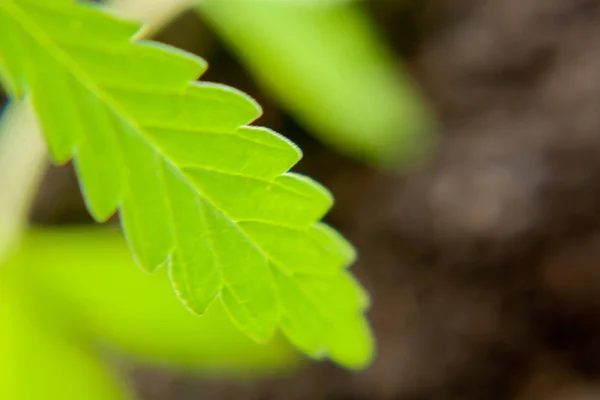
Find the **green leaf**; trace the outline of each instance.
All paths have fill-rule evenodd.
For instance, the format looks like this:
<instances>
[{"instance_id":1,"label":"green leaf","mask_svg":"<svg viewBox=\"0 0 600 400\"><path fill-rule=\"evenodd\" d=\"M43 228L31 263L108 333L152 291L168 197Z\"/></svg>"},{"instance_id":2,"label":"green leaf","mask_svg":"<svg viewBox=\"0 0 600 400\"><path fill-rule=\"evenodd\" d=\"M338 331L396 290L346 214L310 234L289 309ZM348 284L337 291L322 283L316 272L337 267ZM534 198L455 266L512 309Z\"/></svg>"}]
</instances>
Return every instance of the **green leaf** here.
<instances>
[{"instance_id":1,"label":"green leaf","mask_svg":"<svg viewBox=\"0 0 600 400\"><path fill-rule=\"evenodd\" d=\"M99 361L96 356L86 348L65 340L53 330L51 324L44 323L32 308L30 303L6 274L5 269L0 277L0 357L0 398L5 399L34 400L52 398L59 398L65 400L132 400L134 397L123 383L118 381L108 368Z\"/></svg>"},{"instance_id":2,"label":"green leaf","mask_svg":"<svg viewBox=\"0 0 600 400\"><path fill-rule=\"evenodd\" d=\"M260 84L312 133L325 142L356 158L385 166L412 161L430 148L435 130L433 115L413 82L387 46L361 4L340 1L276 0L197 0L199 12L232 49Z\"/></svg>"},{"instance_id":3,"label":"green leaf","mask_svg":"<svg viewBox=\"0 0 600 400\"><path fill-rule=\"evenodd\" d=\"M220 301L237 326L257 341L267 341L280 327L296 345L316 357L328 356L347 367L361 368L370 361L373 341L364 321L365 297L362 290L341 292L336 290L349 278L344 269L354 260L354 252L343 238L318 221L333 203L330 194L317 183L287 171L302 157L295 145L267 128L245 126L260 116L260 107L246 95L222 85L194 81L206 68L204 61L170 47L147 41L135 41L139 26L110 16L90 6L42 0L5 0L0 3L0 69L16 95L25 92L35 108L55 162L64 162L73 157L89 211L99 221L105 221L119 208L126 237L138 263L149 272L166 263L174 288L181 301L192 311L201 315L214 300ZM293 251L296 257L283 257L278 249ZM314 283L328 284L331 290L319 291ZM318 332L311 328L326 320ZM361 345L349 345L348 336ZM287 296L292 285L296 297Z\"/></svg>"},{"instance_id":4,"label":"green leaf","mask_svg":"<svg viewBox=\"0 0 600 400\"><path fill-rule=\"evenodd\" d=\"M210 307L201 319L184 310L171 288L165 269L141 276L136 270L122 235L116 229L92 227L33 228L26 232L21 247L9 268L18 271L28 293L35 293L39 311L53 320L60 320L60 325L65 327L66 335L73 332L85 333L86 339L108 344L143 362L182 368L207 374L248 375L286 371L297 367L303 360L279 334L267 346L256 343L234 326L218 301Z\"/></svg>"}]
</instances>

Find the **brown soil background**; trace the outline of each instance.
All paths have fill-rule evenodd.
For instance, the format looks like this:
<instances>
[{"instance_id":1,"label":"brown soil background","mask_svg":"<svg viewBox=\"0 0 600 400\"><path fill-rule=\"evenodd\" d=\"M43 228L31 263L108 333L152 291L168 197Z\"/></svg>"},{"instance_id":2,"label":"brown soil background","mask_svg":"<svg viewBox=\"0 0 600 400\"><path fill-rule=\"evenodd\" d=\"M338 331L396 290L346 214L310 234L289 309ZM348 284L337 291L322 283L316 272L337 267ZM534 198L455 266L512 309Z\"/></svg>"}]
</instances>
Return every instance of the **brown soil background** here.
<instances>
[{"instance_id":1,"label":"brown soil background","mask_svg":"<svg viewBox=\"0 0 600 400\"><path fill-rule=\"evenodd\" d=\"M141 368L131 375L144 400L229 399L320 399L343 400L378 399L424 400L461 399L569 400L600 399L600 84L600 0L371 0L367 5L390 42L422 88L440 119L442 143L431 161L402 175L385 174L344 158L316 142L254 85L248 75L193 14L184 14L158 38L207 57L212 67L206 79L230 84L252 94L263 104L267 115L260 121L296 141L307 154L298 167L333 190L338 202L328 219L355 243L361 256L354 270L373 297L373 308L369 315L378 339L378 359L369 370L356 375L327 364L316 364L296 376L249 383L211 382ZM33 222L48 224L89 222L71 168L50 168L31 215Z\"/></svg>"}]
</instances>

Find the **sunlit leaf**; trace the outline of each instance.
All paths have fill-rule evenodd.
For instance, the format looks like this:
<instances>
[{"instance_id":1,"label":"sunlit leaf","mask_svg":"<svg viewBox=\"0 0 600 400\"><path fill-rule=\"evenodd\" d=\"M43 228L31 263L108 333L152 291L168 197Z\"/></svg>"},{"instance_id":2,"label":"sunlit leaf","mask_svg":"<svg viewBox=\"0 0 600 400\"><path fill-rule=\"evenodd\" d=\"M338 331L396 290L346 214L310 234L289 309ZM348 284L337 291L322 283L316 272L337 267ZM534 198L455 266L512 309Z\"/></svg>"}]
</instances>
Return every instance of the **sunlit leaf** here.
<instances>
[{"instance_id":1,"label":"sunlit leaf","mask_svg":"<svg viewBox=\"0 0 600 400\"><path fill-rule=\"evenodd\" d=\"M352 249L339 234L318 221L333 203L326 189L305 177L287 172L301 157L300 151L289 141L265 128L246 126L260 116L261 110L252 99L233 89L221 85L194 81L207 67L203 60L159 43L135 40L140 26L106 14L94 7L67 1L26 0L3 0L0 4L0 71L15 97L25 93L34 106L54 161L61 163L73 158L89 212L99 221L105 221L119 209L126 237L138 263L148 272L167 264L171 280L180 300L193 312L202 314L213 301L219 301L239 328L258 341L268 341L279 327L299 347L315 358L327 356L348 367L362 367L370 361L373 341L363 314L366 305L364 294L345 269L355 258ZM353 283L355 291L336 290ZM292 251L295 256L282 255L281 249ZM329 290L321 290L321 284L329 284Z\"/></svg>"}]
</instances>

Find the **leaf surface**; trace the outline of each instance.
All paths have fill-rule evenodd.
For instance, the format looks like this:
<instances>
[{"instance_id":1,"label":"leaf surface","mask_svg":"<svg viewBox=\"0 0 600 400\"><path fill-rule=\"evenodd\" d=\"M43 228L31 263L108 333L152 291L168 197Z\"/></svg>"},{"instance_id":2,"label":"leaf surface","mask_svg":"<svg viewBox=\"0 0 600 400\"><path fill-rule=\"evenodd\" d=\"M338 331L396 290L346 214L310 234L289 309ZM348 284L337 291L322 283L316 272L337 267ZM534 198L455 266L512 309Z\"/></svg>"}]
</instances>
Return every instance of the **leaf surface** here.
<instances>
[{"instance_id":1,"label":"leaf surface","mask_svg":"<svg viewBox=\"0 0 600 400\"><path fill-rule=\"evenodd\" d=\"M53 158L58 164L73 159L88 208L95 220L103 222L120 209L122 226L138 264L148 272L167 264L173 286L181 301L192 311L201 315L214 300L220 301L236 325L254 339L265 342L280 328L298 347L314 357L328 356L347 367L360 368L369 362L372 352L372 339L363 315L366 305L364 292L344 269L355 259L353 249L337 232L318 221L332 205L332 197L325 188L306 177L287 172L302 156L298 148L287 139L265 128L247 126L262 114L258 105L243 93L222 85L195 81L207 69L204 60L165 45L137 39L140 27L87 5L43 0L1 0L0 5L0 75L15 98L25 94L34 106Z\"/></svg>"}]
</instances>

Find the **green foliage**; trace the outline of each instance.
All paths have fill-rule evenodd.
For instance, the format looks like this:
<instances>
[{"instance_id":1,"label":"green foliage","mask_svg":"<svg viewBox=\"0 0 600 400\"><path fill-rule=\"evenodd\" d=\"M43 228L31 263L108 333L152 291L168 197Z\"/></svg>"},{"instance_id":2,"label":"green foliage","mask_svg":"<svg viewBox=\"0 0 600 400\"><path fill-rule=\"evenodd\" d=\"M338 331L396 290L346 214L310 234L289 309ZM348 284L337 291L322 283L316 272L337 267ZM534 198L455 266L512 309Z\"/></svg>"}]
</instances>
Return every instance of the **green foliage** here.
<instances>
[{"instance_id":1,"label":"green foliage","mask_svg":"<svg viewBox=\"0 0 600 400\"><path fill-rule=\"evenodd\" d=\"M396 166L426 152L432 143L435 120L415 86L387 46L361 4L353 4L345 1L213 0L202 0L197 2L200 13L222 37L262 86L287 108L307 129L325 142L356 158L373 163Z\"/></svg>"},{"instance_id":2,"label":"green foliage","mask_svg":"<svg viewBox=\"0 0 600 400\"><path fill-rule=\"evenodd\" d=\"M34 400L58 397L65 400L130 400L132 396L115 371L111 371L104 354L115 351L161 368L170 367L203 374L245 379L299 368L305 360L280 336L266 345L256 343L236 328L217 302L200 319L183 309L172 290L165 269L140 276L120 232L114 228L82 227L53 228L26 230L20 248L0 267L0 399Z\"/></svg>"},{"instance_id":3,"label":"green foliage","mask_svg":"<svg viewBox=\"0 0 600 400\"><path fill-rule=\"evenodd\" d=\"M59 398L65 400L132 400L133 396L127 391L125 385L115 380L115 377L97 357L84 346L77 346L56 332L51 332L46 323L37 318L31 304L13 281L12 277L7 276L7 270L3 269L0 275L0 354L0 399L10 399L33 400L48 398Z\"/></svg>"},{"instance_id":4,"label":"green foliage","mask_svg":"<svg viewBox=\"0 0 600 400\"><path fill-rule=\"evenodd\" d=\"M143 362L182 368L209 374L245 375L287 370L296 366L302 359L280 335L266 345L259 344L236 328L218 302L209 308L202 318L198 318L184 309L171 288L166 269L162 269L153 274L139 274L120 232L114 228L82 227L31 229L24 236L21 247L7 267L19 272L22 289L36 300L32 302L38 314L57 322L69 338L72 331L85 333L86 340L103 343Z\"/></svg>"},{"instance_id":5,"label":"green foliage","mask_svg":"<svg viewBox=\"0 0 600 400\"><path fill-rule=\"evenodd\" d=\"M217 298L239 328L258 341L269 340L278 327L298 347L314 358L327 356L348 367L361 368L370 361L373 340L363 314L368 302L366 295L345 268L355 259L353 249L337 232L318 221L333 203L327 191L308 178L287 172L302 156L292 143L268 129L246 126L260 116L258 104L238 91L221 85L193 81L207 68L203 60L154 42L131 40L139 35L139 25L108 15L94 8L62 0L3 0L0 4L0 75L14 97L25 95L35 109L54 160L60 163L73 158L88 207L95 220L105 221L119 208L124 230L137 262L148 272L167 264L171 280L180 300L199 315Z\"/></svg>"}]
</instances>

